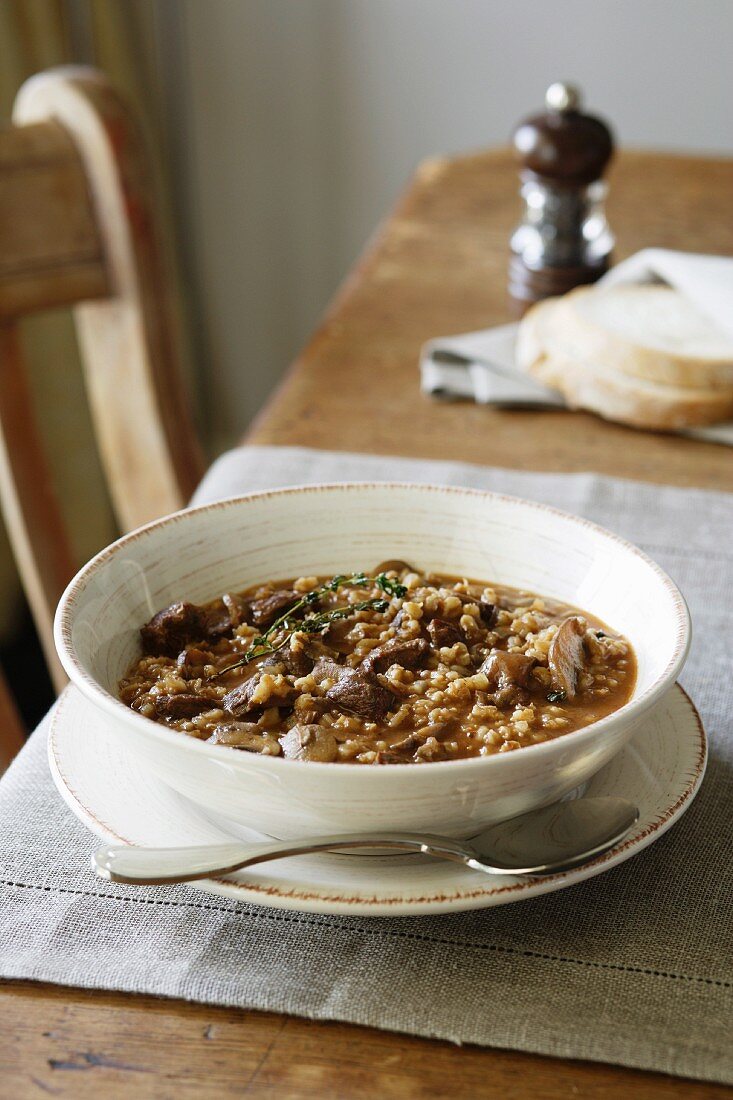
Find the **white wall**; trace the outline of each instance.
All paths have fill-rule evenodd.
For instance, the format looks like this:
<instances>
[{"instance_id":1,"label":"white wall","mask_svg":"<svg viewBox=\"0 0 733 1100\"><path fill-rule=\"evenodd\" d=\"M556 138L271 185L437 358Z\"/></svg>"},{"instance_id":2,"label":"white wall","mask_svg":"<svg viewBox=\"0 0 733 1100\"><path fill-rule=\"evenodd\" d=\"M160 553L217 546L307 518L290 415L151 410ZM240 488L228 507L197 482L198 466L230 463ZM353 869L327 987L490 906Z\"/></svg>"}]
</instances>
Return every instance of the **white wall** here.
<instances>
[{"instance_id":1,"label":"white wall","mask_svg":"<svg viewBox=\"0 0 733 1100\"><path fill-rule=\"evenodd\" d=\"M206 387L219 444L243 429L305 338L337 284L421 157L505 142L518 118L540 106L546 85L567 78L583 86L589 106L610 119L623 145L733 153L732 71L733 3L729 0L185 0L164 9L177 49L169 51L167 82L173 93L180 205L192 270L196 271L204 332Z\"/></svg>"}]
</instances>

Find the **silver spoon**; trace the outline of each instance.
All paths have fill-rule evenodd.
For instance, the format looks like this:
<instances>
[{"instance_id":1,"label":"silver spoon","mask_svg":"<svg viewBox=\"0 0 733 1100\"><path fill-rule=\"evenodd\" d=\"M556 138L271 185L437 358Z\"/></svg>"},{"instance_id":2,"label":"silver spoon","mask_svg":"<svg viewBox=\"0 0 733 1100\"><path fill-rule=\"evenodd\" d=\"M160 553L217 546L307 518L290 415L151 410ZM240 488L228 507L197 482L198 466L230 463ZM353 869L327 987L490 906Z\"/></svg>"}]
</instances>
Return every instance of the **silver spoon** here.
<instances>
[{"instance_id":1,"label":"silver spoon","mask_svg":"<svg viewBox=\"0 0 733 1100\"><path fill-rule=\"evenodd\" d=\"M368 833L324 836L254 845L237 842L195 847L149 849L130 846L104 846L92 855L92 866L99 876L118 883L155 885L184 882L226 874L265 861L322 851L339 851L363 848L417 852L464 864L473 869L496 875L541 875L566 870L595 858L618 843L638 821L639 809L623 798L597 797L561 802L494 825L468 842L427 834L399 833Z\"/></svg>"}]
</instances>

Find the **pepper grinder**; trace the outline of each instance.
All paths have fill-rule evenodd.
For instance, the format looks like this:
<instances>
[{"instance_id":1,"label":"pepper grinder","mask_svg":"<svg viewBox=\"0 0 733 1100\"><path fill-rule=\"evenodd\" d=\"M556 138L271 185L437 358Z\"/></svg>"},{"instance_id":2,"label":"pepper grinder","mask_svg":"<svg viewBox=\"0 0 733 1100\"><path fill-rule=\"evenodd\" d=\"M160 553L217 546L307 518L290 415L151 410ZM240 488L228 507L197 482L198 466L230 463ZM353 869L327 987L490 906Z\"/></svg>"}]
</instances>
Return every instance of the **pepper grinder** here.
<instances>
[{"instance_id":1,"label":"pepper grinder","mask_svg":"<svg viewBox=\"0 0 733 1100\"><path fill-rule=\"evenodd\" d=\"M511 238L512 254L509 267L509 291L519 315L534 302L551 296L564 294L576 286L595 282L608 268L614 241L603 208L608 185L601 178L613 152L613 139L608 126L600 119L582 112L579 89L565 83L554 83L548 89L545 99L546 112L526 119L515 130L513 140L520 162L521 195L525 206L523 219Z\"/></svg>"}]
</instances>

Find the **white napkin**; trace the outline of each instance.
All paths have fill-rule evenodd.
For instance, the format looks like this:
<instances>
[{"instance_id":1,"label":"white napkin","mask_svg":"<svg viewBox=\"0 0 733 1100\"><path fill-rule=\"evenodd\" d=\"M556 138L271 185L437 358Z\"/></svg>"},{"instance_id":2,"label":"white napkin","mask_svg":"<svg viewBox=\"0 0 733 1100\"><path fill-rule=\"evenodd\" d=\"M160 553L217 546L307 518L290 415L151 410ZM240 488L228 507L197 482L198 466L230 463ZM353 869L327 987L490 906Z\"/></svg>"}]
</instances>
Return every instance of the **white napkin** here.
<instances>
[{"instance_id":1,"label":"white napkin","mask_svg":"<svg viewBox=\"0 0 733 1100\"><path fill-rule=\"evenodd\" d=\"M733 338L733 257L703 255L656 248L648 248L641 251L614 267L599 280L599 285L610 286L632 283L665 283L675 288L686 297L719 328Z\"/></svg>"},{"instance_id":2,"label":"white napkin","mask_svg":"<svg viewBox=\"0 0 733 1100\"><path fill-rule=\"evenodd\" d=\"M446 399L468 399L501 407L530 408L565 407L565 401L561 394L539 383L516 368L514 354L518 324L508 324L482 331L433 339L424 345L421 352L421 387L424 393ZM610 286L625 283L663 282L673 286L686 296L721 329L733 336L733 259L652 248L641 251L615 267L600 280L598 285ZM709 441L733 445L733 422L702 428L689 429L680 433Z\"/></svg>"}]
</instances>

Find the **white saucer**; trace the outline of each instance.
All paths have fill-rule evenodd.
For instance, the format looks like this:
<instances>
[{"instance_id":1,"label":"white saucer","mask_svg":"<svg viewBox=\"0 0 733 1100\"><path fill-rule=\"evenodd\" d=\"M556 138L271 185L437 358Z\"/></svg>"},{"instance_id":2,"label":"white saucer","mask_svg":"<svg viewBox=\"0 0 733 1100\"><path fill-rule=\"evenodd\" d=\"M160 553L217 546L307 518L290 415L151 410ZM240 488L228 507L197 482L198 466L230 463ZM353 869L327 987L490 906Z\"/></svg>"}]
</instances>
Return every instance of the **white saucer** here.
<instances>
[{"instance_id":1,"label":"white saucer","mask_svg":"<svg viewBox=\"0 0 733 1100\"><path fill-rule=\"evenodd\" d=\"M591 795L622 794L640 807L640 820L631 835L615 849L582 868L542 878L492 877L446 862L415 855L369 856L323 854L278 861L222 878L191 884L194 888L249 903L302 911L359 915L415 915L489 907L528 898L564 888L601 873L636 854L659 837L686 811L700 786L706 763L706 739L697 711L682 689L676 685L649 717L632 742L587 783L584 793ZM107 840L143 846L170 846L215 843L237 836L255 841L263 839L259 834L206 817L205 813L144 769L104 728L104 717L74 687L68 687L58 703L49 737L49 760L55 784L71 809L96 835Z\"/></svg>"}]
</instances>

